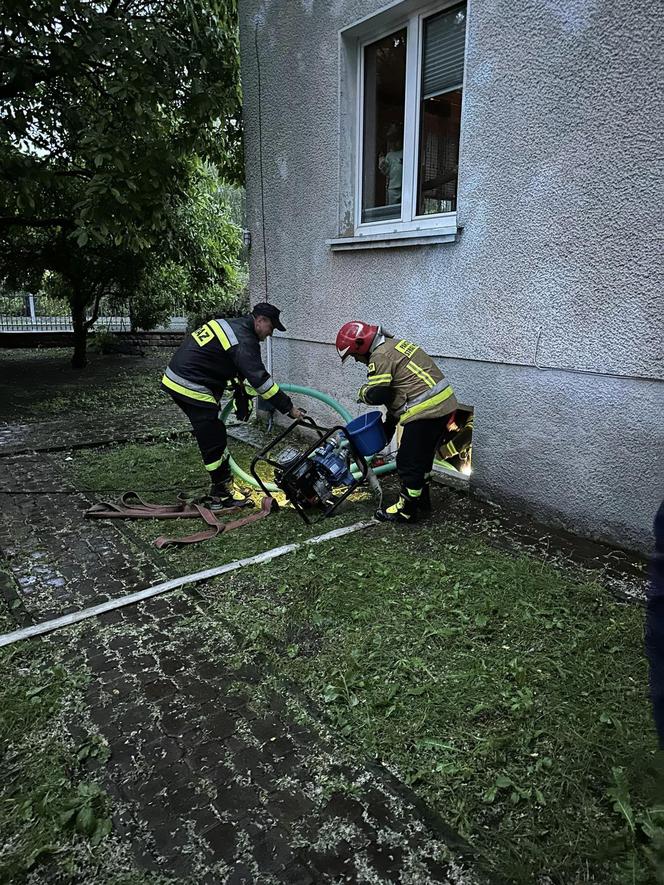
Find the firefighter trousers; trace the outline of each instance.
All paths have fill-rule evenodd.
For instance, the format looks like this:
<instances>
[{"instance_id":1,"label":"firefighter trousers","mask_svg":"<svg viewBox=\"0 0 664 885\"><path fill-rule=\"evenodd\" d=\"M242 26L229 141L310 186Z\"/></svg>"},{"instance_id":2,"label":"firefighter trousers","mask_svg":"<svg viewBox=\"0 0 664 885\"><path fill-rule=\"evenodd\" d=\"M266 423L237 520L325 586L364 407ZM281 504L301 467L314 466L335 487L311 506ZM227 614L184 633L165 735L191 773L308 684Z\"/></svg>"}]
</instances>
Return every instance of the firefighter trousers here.
<instances>
[{"instance_id":1,"label":"firefighter trousers","mask_svg":"<svg viewBox=\"0 0 664 885\"><path fill-rule=\"evenodd\" d=\"M445 431L449 414L438 418L414 420L404 425L401 440L396 458L397 471L402 485L405 489L416 490L421 490L425 483L425 479L432 470L438 441Z\"/></svg>"},{"instance_id":2,"label":"firefighter trousers","mask_svg":"<svg viewBox=\"0 0 664 885\"><path fill-rule=\"evenodd\" d=\"M187 416L192 426L193 433L198 445L205 467L209 474L212 485L222 484L228 481L231 475L227 445L227 434L225 425L219 418L217 409L199 405L195 402L189 403L178 397L172 396L173 400Z\"/></svg>"}]
</instances>

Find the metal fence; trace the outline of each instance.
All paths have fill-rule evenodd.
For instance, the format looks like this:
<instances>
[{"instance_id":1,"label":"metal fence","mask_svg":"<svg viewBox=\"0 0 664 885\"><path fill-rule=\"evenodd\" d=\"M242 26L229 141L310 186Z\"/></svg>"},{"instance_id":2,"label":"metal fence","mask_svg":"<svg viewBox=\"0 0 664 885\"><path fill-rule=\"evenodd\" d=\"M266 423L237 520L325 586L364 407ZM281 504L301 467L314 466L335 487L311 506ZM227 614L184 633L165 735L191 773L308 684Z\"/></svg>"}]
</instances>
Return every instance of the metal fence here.
<instances>
[{"instance_id":1,"label":"metal fence","mask_svg":"<svg viewBox=\"0 0 664 885\"><path fill-rule=\"evenodd\" d=\"M40 295L22 294L18 295L0 295L0 332L72 332L73 328L70 309L66 300ZM107 304L102 303L99 316L92 328L93 332L105 329L112 332L131 332L131 320L128 310L112 310ZM159 331L185 331L187 326L187 319L183 311L176 311L167 324L157 327Z\"/></svg>"}]
</instances>

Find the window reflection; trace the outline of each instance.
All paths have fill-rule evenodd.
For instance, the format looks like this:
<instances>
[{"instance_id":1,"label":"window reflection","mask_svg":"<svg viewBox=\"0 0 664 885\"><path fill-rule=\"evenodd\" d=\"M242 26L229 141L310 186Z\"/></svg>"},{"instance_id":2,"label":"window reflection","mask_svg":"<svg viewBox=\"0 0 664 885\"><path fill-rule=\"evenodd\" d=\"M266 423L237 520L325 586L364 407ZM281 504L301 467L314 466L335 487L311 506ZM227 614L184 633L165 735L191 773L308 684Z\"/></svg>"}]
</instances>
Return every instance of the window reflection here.
<instances>
[{"instance_id":1,"label":"window reflection","mask_svg":"<svg viewBox=\"0 0 664 885\"><path fill-rule=\"evenodd\" d=\"M362 207L362 222L368 222L401 218L406 57L406 28L366 46L364 53L364 110L363 133Z\"/></svg>"}]
</instances>

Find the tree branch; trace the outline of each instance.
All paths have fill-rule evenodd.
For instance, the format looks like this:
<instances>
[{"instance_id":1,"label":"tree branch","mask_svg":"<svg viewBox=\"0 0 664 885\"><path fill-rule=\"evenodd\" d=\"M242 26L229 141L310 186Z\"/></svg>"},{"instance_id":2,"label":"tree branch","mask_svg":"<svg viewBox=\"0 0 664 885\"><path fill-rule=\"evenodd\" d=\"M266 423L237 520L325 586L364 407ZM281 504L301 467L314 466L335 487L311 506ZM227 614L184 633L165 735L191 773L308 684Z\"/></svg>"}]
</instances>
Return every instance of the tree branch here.
<instances>
[{"instance_id":1,"label":"tree branch","mask_svg":"<svg viewBox=\"0 0 664 885\"><path fill-rule=\"evenodd\" d=\"M103 294L103 287L100 288L95 296L92 313L89 319L85 323L85 328L89 330L94 324L98 318L99 314L100 306L101 299Z\"/></svg>"},{"instance_id":2,"label":"tree branch","mask_svg":"<svg viewBox=\"0 0 664 885\"><path fill-rule=\"evenodd\" d=\"M78 169L62 169L50 167L48 164L35 164L32 168L27 167L23 174L30 174L33 169L42 172L46 172L50 175L60 177L73 177L82 178L86 180L91 180L95 174L92 170ZM11 182L15 183L16 179L16 174L14 171L8 172L0 167L0 177Z\"/></svg>"},{"instance_id":3,"label":"tree branch","mask_svg":"<svg viewBox=\"0 0 664 885\"><path fill-rule=\"evenodd\" d=\"M15 98L32 89L39 83L44 83L56 79L67 69L56 66L44 67L36 68L29 72L24 72L7 83L0 85L0 100L6 100Z\"/></svg>"},{"instance_id":4,"label":"tree branch","mask_svg":"<svg viewBox=\"0 0 664 885\"><path fill-rule=\"evenodd\" d=\"M78 169L61 170L57 169L50 169L47 167L41 167L45 168L54 175L66 177L80 177L89 180L94 177L95 173L91 171Z\"/></svg>"}]
</instances>

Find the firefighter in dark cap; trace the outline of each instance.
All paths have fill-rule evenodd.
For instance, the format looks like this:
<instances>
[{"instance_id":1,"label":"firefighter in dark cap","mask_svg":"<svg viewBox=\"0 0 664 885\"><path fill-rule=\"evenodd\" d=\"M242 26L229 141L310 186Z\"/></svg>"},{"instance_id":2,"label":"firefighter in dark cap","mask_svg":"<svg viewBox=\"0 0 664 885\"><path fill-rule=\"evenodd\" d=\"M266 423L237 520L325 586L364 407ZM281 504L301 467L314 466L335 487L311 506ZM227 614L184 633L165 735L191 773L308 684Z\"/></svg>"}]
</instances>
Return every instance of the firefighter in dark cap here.
<instances>
[{"instance_id":1,"label":"firefighter in dark cap","mask_svg":"<svg viewBox=\"0 0 664 885\"><path fill-rule=\"evenodd\" d=\"M260 303L246 316L228 319L212 319L188 335L171 360L162 378L162 385L190 420L211 484L212 509L224 509L251 505L251 500L233 487L229 459L226 428L218 416L220 399L229 387L233 388L237 416L246 421L250 411L250 397L257 395L293 419L302 418L304 411L295 406L267 371L262 362L260 342L271 336L274 330L286 331L280 319L280 311L272 304Z\"/></svg>"}]
</instances>

